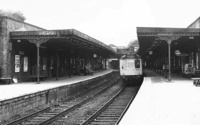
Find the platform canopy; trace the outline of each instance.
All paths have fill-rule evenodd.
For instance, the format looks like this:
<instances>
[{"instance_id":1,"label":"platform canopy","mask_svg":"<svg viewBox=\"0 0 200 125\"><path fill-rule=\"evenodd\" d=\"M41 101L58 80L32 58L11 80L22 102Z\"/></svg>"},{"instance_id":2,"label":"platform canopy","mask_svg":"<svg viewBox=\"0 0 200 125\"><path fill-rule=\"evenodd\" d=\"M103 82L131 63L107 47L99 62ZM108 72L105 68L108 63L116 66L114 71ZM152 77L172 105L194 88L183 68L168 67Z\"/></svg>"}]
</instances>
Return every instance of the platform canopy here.
<instances>
[{"instance_id":1,"label":"platform canopy","mask_svg":"<svg viewBox=\"0 0 200 125\"><path fill-rule=\"evenodd\" d=\"M168 80L171 81L171 58L172 54L180 56L182 55L186 55L187 53L200 51L200 43L199 45L200 39L200 29L198 28L165 28L137 27L137 34L140 47L138 51L138 53L142 58L145 62L153 62L156 64L160 63L163 58L165 63L166 64L168 68ZM158 63L157 60L161 60ZM166 60L166 56L167 57L169 58ZM166 62L167 60L168 60L167 65Z\"/></svg>"},{"instance_id":2,"label":"platform canopy","mask_svg":"<svg viewBox=\"0 0 200 125\"><path fill-rule=\"evenodd\" d=\"M78 50L78 49L82 51L86 50L90 52L99 53L103 54L104 55L111 55L116 54L116 51L102 42L99 41L89 36L74 29L68 29L64 30L51 30L33 31L16 31L10 32L10 38L13 39L17 40L21 40L25 39L30 41L34 41L35 44L40 43L38 44L42 44L39 42L45 41L45 42L47 41L53 45L55 45L59 46L60 49L67 50ZM60 41L62 42L59 42Z\"/></svg>"},{"instance_id":3,"label":"platform canopy","mask_svg":"<svg viewBox=\"0 0 200 125\"><path fill-rule=\"evenodd\" d=\"M138 54L142 56L148 55L151 52L158 50L160 50L156 52L160 52L164 51L163 48L164 45L165 47L168 43L168 41L172 41L169 43L173 46L171 47L179 46L179 49L181 49L185 51L187 51L188 47L192 47L190 43L191 43L194 41L199 41L200 35L200 29L198 28L169 28L143 27L137 27L137 34L140 47L138 51ZM188 45L190 46L187 46Z\"/></svg>"}]
</instances>

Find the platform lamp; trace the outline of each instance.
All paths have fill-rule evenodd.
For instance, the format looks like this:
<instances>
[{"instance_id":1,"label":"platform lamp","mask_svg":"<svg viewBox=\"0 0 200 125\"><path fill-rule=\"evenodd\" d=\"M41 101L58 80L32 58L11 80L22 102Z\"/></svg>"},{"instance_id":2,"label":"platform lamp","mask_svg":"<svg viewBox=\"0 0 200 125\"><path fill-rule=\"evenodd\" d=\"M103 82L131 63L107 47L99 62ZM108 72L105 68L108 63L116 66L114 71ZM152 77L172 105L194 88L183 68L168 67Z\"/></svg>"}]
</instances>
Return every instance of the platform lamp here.
<instances>
[{"instance_id":1,"label":"platform lamp","mask_svg":"<svg viewBox=\"0 0 200 125\"><path fill-rule=\"evenodd\" d=\"M97 58L97 54L93 54L93 57L96 58Z\"/></svg>"},{"instance_id":2,"label":"platform lamp","mask_svg":"<svg viewBox=\"0 0 200 125\"><path fill-rule=\"evenodd\" d=\"M176 56L177 54L177 56L181 54L180 50L175 50L174 52Z\"/></svg>"},{"instance_id":3,"label":"platform lamp","mask_svg":"<svg viewBox=\"0 0 200 125\"><path fill-rule=\"evenodd\" d=\"M189 39L194 39L194 36L190 36Z\"/></svg>"},{"instance_id":4,"label":"platform lamp","mask_svg":"<svg viewBox=\"0 0 200 125\"><path fill-rule=\"evenodd\" d=\"M149 51L149 55L152 55L153 53L153 51Z\"/></svg>"}]
</instances>

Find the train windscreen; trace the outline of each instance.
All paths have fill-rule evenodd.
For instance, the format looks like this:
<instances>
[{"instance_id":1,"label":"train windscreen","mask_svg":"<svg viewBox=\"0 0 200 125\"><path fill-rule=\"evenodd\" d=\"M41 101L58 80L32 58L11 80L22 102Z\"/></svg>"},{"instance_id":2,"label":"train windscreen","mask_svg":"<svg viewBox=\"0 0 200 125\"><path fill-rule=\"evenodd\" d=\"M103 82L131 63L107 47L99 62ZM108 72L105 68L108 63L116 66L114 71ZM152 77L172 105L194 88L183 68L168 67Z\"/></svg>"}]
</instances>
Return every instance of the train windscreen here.
<instances>
[{"instance_id":1,"label":"train windscreen","mask_svg":"<svg viewBox=\"0 0 200 125\"><path fill-rule=\"evenodd\" d=\"M135 68L140 68L140 61L141 60L137 59L135 61Z\"/></svg>"}]
</instances>

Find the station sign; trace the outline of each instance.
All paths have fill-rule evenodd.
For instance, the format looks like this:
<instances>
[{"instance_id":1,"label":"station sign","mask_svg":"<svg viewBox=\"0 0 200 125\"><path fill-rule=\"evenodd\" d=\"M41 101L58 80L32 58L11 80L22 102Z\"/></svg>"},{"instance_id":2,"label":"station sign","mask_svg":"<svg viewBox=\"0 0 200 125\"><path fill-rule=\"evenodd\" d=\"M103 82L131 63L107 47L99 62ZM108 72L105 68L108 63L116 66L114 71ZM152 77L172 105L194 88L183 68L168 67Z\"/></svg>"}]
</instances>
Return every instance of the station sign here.
<instances>
[{"instance_id":1,"label":"station sign","mask_svg":"<svg viewBox=\"0 0 200 125\"><path fill-rule=\"evenodd\" d=\"M180 50L175 50L175 54L178 55L180 55L181 54Z\"/></svg>"}]
</instances>

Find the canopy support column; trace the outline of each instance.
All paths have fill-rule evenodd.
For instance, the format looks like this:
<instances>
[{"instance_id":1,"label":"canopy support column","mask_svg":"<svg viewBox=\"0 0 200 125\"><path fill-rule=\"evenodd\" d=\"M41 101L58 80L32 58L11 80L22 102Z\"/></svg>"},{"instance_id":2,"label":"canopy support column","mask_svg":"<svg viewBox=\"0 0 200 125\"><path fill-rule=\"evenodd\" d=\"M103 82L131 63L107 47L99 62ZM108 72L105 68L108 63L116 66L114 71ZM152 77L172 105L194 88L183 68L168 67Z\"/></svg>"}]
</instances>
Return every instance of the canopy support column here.
<instances>
[{"instance_id":1,"label":"canopy support column","mask_svg":"<svg viewBox=\"0 0 200 125\"><path fill-rule=\"evenodd\" d=\"M171 42L173 42L169 40L167 41L168 45L168 64L169 68L168 71L169 69L168 76L168 81L171 81Z\"/></svg>"},{"instance_id":2,"label":"canopy support column","mask_svg":"<svg viewBox=\"0 0 200 125\"><path fill-rule=\"evenodd\" d=\"M40 65L39 62L40 64L39 55L40 55L39 52L39 46L41 45L37 44L37 82L39 85L40 79L39 81L40 71Z\"/></svg>"},{"instance_id":3,"label":"canopy support column","mask_svg":"<svg viewBox=\"0 0 200 125\"><path fill-rule=\"evenodd\" d=\"M106 66L107 58L105 58L105 71L107 68L107 64Z\"/></svg>"},{"instance_id":4,"label":"canopy support column","mask_svg":"<svg viewBox=\"0 0 200 125\"><path fill-rule=\"evenodd\" d=\"M42 39L38 38L40 39L28 39L30 43L34 43L36 45L37 49L37 82L39 85L40 82L40 78L39 80L40 76L40 58L39 57L40 53L39 48L42 43L44 43L50 39Z\"/></svg>"},{"instance_id":5,"label":"canopy support column","mask_svg":"<svg viewBox=\"0 0 200 125\"><path fill-rule=\"evenodd\" d=\"M168 81L171 81L171 44L173 41L178 39L179 38L181 37L179 36L168 35L164 35L162 36L158 36L159 38L159 40L163 40L167 42L168 46Z\"/></svg>"},{"instance_id":6,"label":"canopy support column","mask_svg":"<svg viewBox=\"0 0 200 125\"><path fill-rule=\"evenodd\" d=\"M58 53L58 49L56 49L56 80L58 80L58 61L59 63L58 58L59 54Z\"/></svg>"}]
</instances>

